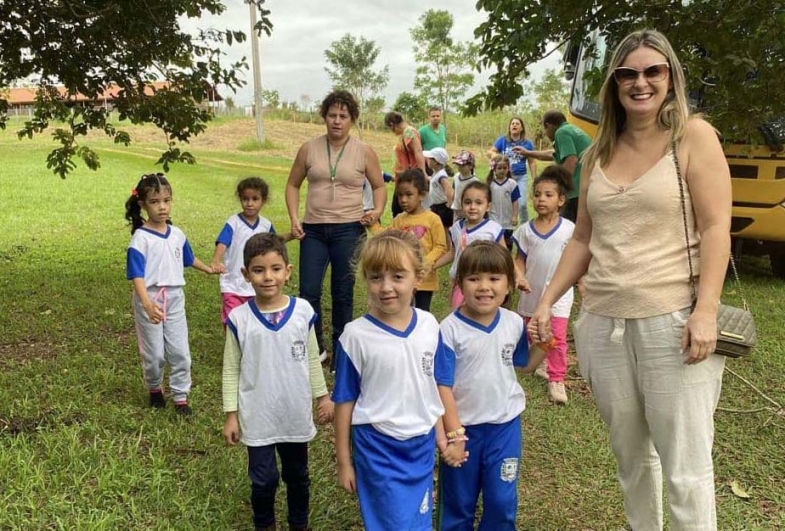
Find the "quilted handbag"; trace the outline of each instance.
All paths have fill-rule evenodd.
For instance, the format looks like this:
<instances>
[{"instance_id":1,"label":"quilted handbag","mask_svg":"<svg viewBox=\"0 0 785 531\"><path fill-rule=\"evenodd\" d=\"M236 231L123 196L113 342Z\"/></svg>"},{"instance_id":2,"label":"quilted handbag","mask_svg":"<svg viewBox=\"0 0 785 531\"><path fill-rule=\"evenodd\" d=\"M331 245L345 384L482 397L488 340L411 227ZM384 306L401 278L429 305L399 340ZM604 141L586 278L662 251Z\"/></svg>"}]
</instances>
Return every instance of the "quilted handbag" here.
<instances>
[{"instance_id":1,"label":"quilted handbag","mask_svg":"<svg viewBox=\"0 0 785 531\"><path fill-rule=\"evenodd\" d=\"M747 356L756 342L756 329L752 315L746 307L741 308L720 304L717 316L718 335L715 353L735 358Z\"/></svg>"},{"instance_id":2,"label":"quilted handbag","mask_svg":"<svg viewBox=\"0 0 785 531\"><path fill-rule=\"evenodd\" d=\"M714 353L729 357L736 358L747 356L755 345L757 338L754 320L741 290L741 284L733 256L731 253L730 260L735 280L743 303L743 308L720 304L717 315L717 341ZM684 191L684 185L676 152L676 146L675 141L672 145L674 161L676 168L679 186L688 260L690 272L690 283L694 302L697 298L693 266L690 252L689 235L687 223L686 206Z\"/></svg>"}]
</instances>

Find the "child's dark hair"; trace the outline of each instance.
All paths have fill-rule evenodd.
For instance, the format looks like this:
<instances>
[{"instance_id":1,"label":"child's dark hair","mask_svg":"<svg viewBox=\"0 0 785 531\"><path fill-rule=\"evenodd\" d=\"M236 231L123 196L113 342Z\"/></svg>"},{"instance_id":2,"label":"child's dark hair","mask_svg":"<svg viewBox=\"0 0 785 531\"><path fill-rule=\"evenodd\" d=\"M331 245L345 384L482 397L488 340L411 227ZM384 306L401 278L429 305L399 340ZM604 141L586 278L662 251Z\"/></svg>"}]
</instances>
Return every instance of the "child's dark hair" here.
<instances>
[{"instance_id":1,"label":"child's dark hair","mask_svg":"<svg viewBox=\"0 0 785 531\"><path fill-rule=\"evenodd\" d=\"M257 256L264 255L271 252L278 253L283 259L285 264L289 266L288 252L284 240L276 234L270 233L259 233L254 235L247 241L243 251L243 256L244 266L248 269L251 260Z\"/></svg>"},{"instance_id":2,"label":"child's dark hair","mask_svg":"<svg viewBox=\"0 0 785 531\"><path fill-rule=\"evenodd\" d=\"M538 177L534 179L532 186L533 191L540 182L551 182L557 185L560 196L566 196L573 188L572 176L568 170L561 165L557 164L553 164L548 166L542 171Z\"/></svg>"},{"instance_id":3,"label":"child's dark hair","mask_svg":"<svg viewBox=\"0 0 785 531\"><path fill-rule=\"evenodd\" d=\"M515 275L513 259L510 252L497 242L485 240L477 240L468 245L461 255L457 266L456 279L459 287L465 278L471 275L481 273L492 273L505 275L508 279L508 286L510 290L515 284Z\"/></svg>"},{"instance_id":4,"label":"child's dark hair","mask_svg":"<svg viewBox=\"0 0 785 531\"><path fill-rule=\"evenodd\" d=\"M498 153L491 157L489 164L489 172L486 179L487 184L490 185L494 179L495 175L495 168L498 163L503 162L507 163L507 178L512 178L511 169L511 164L509 158L505 155Z\"/></svg>"},{"instance_id":5,"label":"child's dark hair","mask_svg":"<svg viewBox=\"0 0 785 531\"><path fill-rule=\"evenodd\" d=\"M411 259L415 274L419 277L424 273L424 263L423 252L420 242L413 233L397 229L388 229L366 241L360 250L356 264L356 268L365 280L370 272L403 270L406 266L406 256Z\"/></svg>"},{"instance_id":6,"label":"child's dark hair","mask_svg":"<svg viewBox=\"0 0 785 531\"><path fill-rule=\"evenodd\" d=\"M420 194L424 194L428 193L428 183L422 171L418 168L406 170L400 174L397 179L396 188L403 183L410 183Z\"/></svg>"},{"instance_id":7,"label":"child's dark hair","mask_svg":"<svg viewBox=\"0 0 785 531\"><path fill-rule=\"evenodd\" d=\"M142 209L139 203L146 201L150 193L159 192L165 188L169 190L170 194L172 193L171 185L162 173L143 175L131 193L125 204L125 218L131 226L132 235L137 229L143 225L144 221L141 214ZM167 223L171 225L171 220L167 219Z\"/></svg>"},{"instance_id":8,"label":"child's dark hair","mask_svg":"<svg viewBox=\"0 0 785 531\"><path fill-rule=\"evenodd\" d=\"M463 202L463 198L468 190L474 189L479 190L485 193L488 203L491 203L492 199L490 187L489 188L488 184L481 181L475 181L473 180L466 185L462 192L461 199L461 205Z\"/></svg>"},{"instance_id":9,"label":"child's dark hair","mask_svg":"<svg viewBox=\"0 0 785 531\"><path fill-rule=\"evenodd\" d=\"M267 202L269 195L269 186L264 180L258 177L246 177L237 184L236 193L237 197L240 198L242 193L246 190L253 190L260 193L263 202Z\"/></svg>"}]
</instances>

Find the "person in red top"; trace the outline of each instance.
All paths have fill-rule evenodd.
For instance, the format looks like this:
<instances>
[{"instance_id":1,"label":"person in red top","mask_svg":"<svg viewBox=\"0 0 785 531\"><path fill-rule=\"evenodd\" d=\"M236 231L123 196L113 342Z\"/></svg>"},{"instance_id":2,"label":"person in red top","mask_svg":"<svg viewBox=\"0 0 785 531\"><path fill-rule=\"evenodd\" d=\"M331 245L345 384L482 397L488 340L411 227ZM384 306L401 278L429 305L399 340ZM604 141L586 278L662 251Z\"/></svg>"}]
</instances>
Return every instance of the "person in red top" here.
<instances>
[{"instance_id":1,"label":"person in red top","mask_svg":"<svg viewBox=\"0 0 785 531\"><path fill-rule=\"evenodd\" d=\"M396 185L398 175L404 171L410 169L419 168L426 176L426 167L421 140L418 130L414 127L408 124L400 113L396 112L390 112L385 115L384 123L386 127L399 137L401 142L397 142L395 146L395 161L394 172ZM402 212L397 196L393 195L392 206L393 218Z\"/></svg>"}]
</instances>

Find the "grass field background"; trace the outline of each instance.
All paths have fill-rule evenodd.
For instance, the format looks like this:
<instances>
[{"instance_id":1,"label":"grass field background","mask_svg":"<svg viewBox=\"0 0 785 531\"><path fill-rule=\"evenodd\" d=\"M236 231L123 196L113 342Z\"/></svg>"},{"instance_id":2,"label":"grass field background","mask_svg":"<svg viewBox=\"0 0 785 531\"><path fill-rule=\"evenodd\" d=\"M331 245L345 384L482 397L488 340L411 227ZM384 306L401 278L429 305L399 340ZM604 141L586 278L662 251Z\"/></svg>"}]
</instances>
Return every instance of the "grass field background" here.
<instances>
[{"instance_id":1,"label":"grass field background","mask_svg":"<svg viewBox=\"0 0 785 531\"><path fill-rule=\"evenodd\" d=\"M125 278L125 251L130 237L123 206L140 174L161 169L153 164L163 145L152 128L131 128L136 143L122 149L97 136L90 139L103 161L98 173L80 169L62 181L45 168L45 156L53 146L46 138L18 141L12 130L0 133L0 329L0 530L196 530L251 529L245 450L223 445L220 385L223 340L218 279L188 270L186 296L193 364L192 421L178 419L171 408L155 412L147 408L130 307L131 285ZM785 414L780 405L785 403L784 282L771 276L765 259L744 258L740 265L743 287L758 322L759 344L751 359L728 362L727 367L756 386L769 400L727 371L716 424L715 458L719 530L785 530ZM607 436L587 389L572 364L568 383L570 402L565 408L548 405L544 382L533 377L521 378L529 401L524 417L524 454L520 477L519 530L616 531L625 521ZM224 120L193 145L197 166L175 166L168 175L173 186L173 222L185 231L199 259L210 260L215 238L227 217L239 209L232 190L241 176L260 175L272 185L272 199L263 212L281 230L289 230L282 191L291 159L300 143L324 130L311 124L267 123L271 148L252 152L253 123L249 120ZM324 426L310 447L313 531L362 530L356 500L336 487L332 427ZM366 134L385 163L396 139L389 133ZM447 293L438 294L433 308L438 319L447 314ZM295 268L289 292L297 294L297 243L288 245ZM724 301L739 303L739 289L727 281ZM357 287L355 314L365 309L363 289ZM279 525L286 523L283 491L279 495ZM329 296L323 313L329 316Z\"/></svg>"}]
</instances>

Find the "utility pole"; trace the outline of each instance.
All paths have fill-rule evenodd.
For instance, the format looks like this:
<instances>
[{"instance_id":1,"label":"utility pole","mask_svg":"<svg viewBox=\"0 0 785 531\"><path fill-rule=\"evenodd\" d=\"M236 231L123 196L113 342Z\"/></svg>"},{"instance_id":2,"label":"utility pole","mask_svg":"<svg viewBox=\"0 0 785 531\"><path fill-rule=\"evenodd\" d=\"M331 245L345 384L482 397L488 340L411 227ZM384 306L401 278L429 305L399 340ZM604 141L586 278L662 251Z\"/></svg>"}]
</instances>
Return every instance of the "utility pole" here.
<instances>
[{"instance_id":1,"label":"utility pole","mask_svg":"<svg viewBox=\"0 0 785 531\"><path fill-rule=\"evenodd\" d=\"M254 111L256 126L256 136L259 143L264 145L265 139L264 125L262 115L263 103L261 77L259 59L260 59L258 35L255 28L257 21L257 10L255 2L249 2L251 26L252 64L254 87Z\"/></svg>"}]
</instances>

